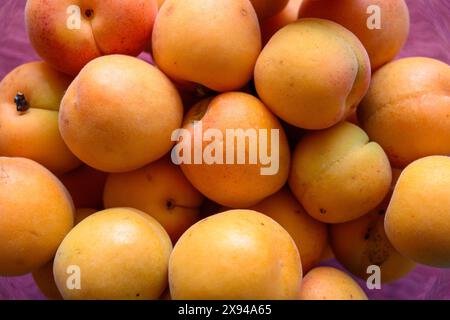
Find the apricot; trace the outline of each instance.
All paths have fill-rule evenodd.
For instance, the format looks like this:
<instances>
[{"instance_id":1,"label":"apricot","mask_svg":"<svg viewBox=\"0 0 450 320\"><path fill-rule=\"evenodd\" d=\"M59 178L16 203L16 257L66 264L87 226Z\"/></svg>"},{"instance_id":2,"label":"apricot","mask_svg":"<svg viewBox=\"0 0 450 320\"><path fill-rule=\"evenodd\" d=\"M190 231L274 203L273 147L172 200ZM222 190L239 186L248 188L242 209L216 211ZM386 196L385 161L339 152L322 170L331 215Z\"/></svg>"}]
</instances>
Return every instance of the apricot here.
<instances>
[{"instance_id":1,"label":"apricot","mask_svg":"<svg viewBox=\"0 0 450 320\"><path fill-rule=\"evenodd\" d=\"M250 0L250 1L254 8L259 19L262 20L269 18L275 15L285 8L289 0Z\"/></svg>"},{"instance_id":2,"label":"apricot","mask_svg":"<svg viewBox=\"0 0 450 320\"><path fill-rule=\"evenodd\" d=\"M385 209L382 207L374 210L358 219L341 224L335 224L330 227L330 241L332 245L334 254L339 262L348 270L353 274L365 280L372 274L367 272L369 266L375 265L380 267L381 281L383 283L394 281L403 277L415 267L415 263L402 255L392 246L385 234L384 225Z\"/></svg>"},{"instance_id":3,"label":"apricot","mask_svg":"<svg viewBox=\"0 0 450 320\"><path fill-rule=\"evenodd\" d=\"M265 215L251 210L232 210L217 214L200 221L186 231L175 246L169 262L169 281L171 297L175 300L186 299L226 300L257 299L295 299L298 294L302 275L302 270L300 258L294 242L286 230L273 220Z\"/></svg>"},{"instance_id":4,"label":"apricot","mask_svg":"<svg viewBox=\"0 0 450 320\"><path fill-rule=\"evenodd\" d=\"M345 273L337 269L330 267L318 267L313 269L304 277L299 296L299 300L367 300L367 296L357 282Z\"/></svg>"},{"instance_id":5,"label":"apricot","mask_svg":"<svg viewBox=\"0 0 450 320\"><path fill-rule=\"evenodd\" d=\"M299 18L313 17L331 20L340 24L355 34L360 40L365 47L369 55L371 64L374 70L380 67L394 58L400 51L408 38L410 21L408 8L404 0L342 0L338 1L332 0L304 0L300 8ZM378 18L379 27L374 24Z\"/></svg>"},{"instance_id":6,"label":"apricot","mask_svg":"<svg viewBox=\"0 0 450 320\"><path fill-rule=\"evenodd\" d=\"M263 20L260 24L261 28L262 40L263 44L266 44L275 33L282 28L298 19L298 14L299 10L302 0L289 0L286 6L279 12L275 15L267 19Z\"/></svg>"},{"instance_id":7,"label":"apricot","mask_svg":"<svg viewBox=\"0 0 450 320\"><path fill-rule=\"evenodd\" d=\"M103 192L107 177L107 173L102 172L85 165L84 165L77 169L60 176L60 180L65 186L71 195L76 208L84 208L86 207L99 209L103 209Z\"/></svg>"},{"instance_id":8,"label":"apricot","mask_svg":"<svg viewBox=\"0 0 450 320\"><path fill-rule=\"evenodd\" d=\"M32 46L41 57L58 70L75 76L90 61L103 55L118 54L123 54L136 56L143 51L151 35L153 25L158 9L156 0L138 0L130 1L112 0L108 1L82 0L28 0L25 9L25 18L28 35Z\"/></svg>"},{"instance_id":9,"label":"apricot","mask_svg":"<svg viewBox=\"0 0 450 320\"><path fill-rule=\"evenodd\" d=\"M120 55L111 55L98 58L87 64L69 87L61 102L60 119L59 125L62 137L70 149L84 162L92 167L102 171L111 172L124 172L134 170L160 158L172 148L171 136L172 132L181 125L183 114L183 107L178 93L174 86L164 74L155 67L137 58Z\"/></svg>"},{"instance_id":10,"label":"apricot","mask_svg":"<svg viewBox=\"0 0 450 320\"><path fill-rule=\"evenodd\" d=\"M343 223L357 218L365 214L380 204L389 190L392 178L391 168L387 157L383 150L377 143L371 142L363 130L352 124L344 122L328 129L309 133L298 143L293 155L289 184L293 193L310 215L320 221L328 223Z\"/></svg>"},{"instance_id":11,"label":"apricot","mask_svg":"<svg viewBox=\"0 0 450 320\"><path fill-rule=\"evenodd\" d=\"M55 259L53 268L56 284L64 299L69 300L88 299L158 299L164 291L167 285L167 268L172 246L169 236L158 222L148 215L138 210L129 208L115 208L101 211L86 218L70 231L58 249ZM67 285L70 275L79 276L79 289L70 289ZM77 267L78 271L67 272L73 266Z\"/></svg>"},{"instance_id":12,"label":"apricot","mask_svg":"<svg viewBox=\"0 0 450 320\"><path fill-rule=\"evenodd\" d=\"M386 235L394 247L403 255L419 263L437 267L450 268L450 262L450 156L430 156L415 161L405 168L401 174L396 185L386 213L385 222Z\"/></svg>"},{"instance_id":13,"label":"apricot","mask_svg":"<svg viewBox=\"0 0 450 320\"><path fill-rule=\"evenodd\" d=\"M450 155L450 65L430 58L416 57L401 59L390 63L380 69L375 73L368 93L358 109L358 117L362 127L372 139L381 145L388 155L393 166L401 168L420 158L433 155Z\"/></svg>"},{"instance_id":14,"label":"apricot","mask_svg":"<svg viewBox=\"0 0 450 320\"><path fill-rule=\"evenodd\" d=\"M82 163L69 151L62 139L58 129L58 115L60 103L65 91L71 82L71 78L53 69L47 64L43 62L31 62L18 67L8 74L0 83L0 137L0 156L29 158L38 162L53 172L60 173L74 169Z\"/></svg>"},{"instance_id":15,"label":"apricot","mask_svg":"<svg viewBox=\"0 0 450 320\"><path fill-rule=\"evenodd\" d=\"M183 172L192 185L208 198L224 206L232 208L245 208L256 204L266 197L275 193L282 188L288 177L290 158L290 152L286 136L278 120L264 105L260 100L246 93L231 92L223 94L211 99L204 100L192 108L186 116L182 134L178 138L179 142L172 153L172 158L180 164ZM197 136L202 140L197 142Z\"/></svg>"},{"instance_id":16,"label":"apricot","mask_svg":"<svg viewBox=\"0 0 450 320\"><path fill-rule=\"evenodd\" d=\"M373 273L367 272L368 267L372 265L376 265L380 267L382 283L392 282L403 277L415 267L415 263L402 255L392 246L386 235L384 228L385 213L390 201L394 187L402 171L394 168L392 171L392 181L390 190L381 204L367 214L355 220L340 224L330 225L330 242L337 260L348 270L353 274L365 280Z\"/></svg>"},{"instance_id":17,"label":"apricot","mask_svg":"<svg viewBox=\"0 0 450 320\"><path fill-rule=\"evenodd\" d=\"M277 193L265 199L250 209L263 213L276 221L289 233L295 242L301 257L302 269L305 273L320 262L323 253L328 244L327 239L328 230L325 224L314 219L306 213L300 204L286 187Z\"/></svg>"},{"instance_id":18,"label":"apricot","mask_svg":"<svg viewBox=\"0 0 450 320\"><path fill-rule=\"evenodd\" d=\"M32 274L33 280L42 293L50 300L62 300L62 297L57 287L54 278L53 271L53 267L54 259L44 266L36 270ZM80 208L75 210L74 226L76 225L89 216L97 212L97 209L87 208Z\"/></svg>"},{"instance_id":19,"label":"apricot","mask_svg":"<svg viewBox=\"0 0 450 320\"><path fill-rule=\"evenodd\" d=\"M73 225L74 210L71 198L67 191L57 178L49 171L38 163L28 159L0 157L0 276L17 276L31 272L41 267L51 260L64 236L69 232Z\"/></svg>"},{"instance_id":20,"label":"apricot","mask_svg":"<svg viewBox=\"0 0 450 320\"><path fill-rule=\"evenodd\" d=\"M347 118L356 108L368 89L370 80L370 63L366 51L358 39L349 31L343 27L333 22L319 19L301 19L284 27L273 36L264 48L257 61L254 75L257 92L261 99L275 114L288 123L304 129L324 129L330 127Z\"/></svg>"},{"instance_id":21,"label":"apricot","mask_svg":"<svg viewBox=\"0 0 450 320\"><path fill-rule=\"evenodd\" d=\"M152 37L153 56L158 67L171 78L178 82L191 82L220 92L240 89L251 79L255 63L261 48L261 35L257 16L249 0L189 0L166 0L161 8L156 20Z\"/></svg>"},{"instance_id":22,"label":"apricot","mask_svg":"<svg viewBox=\"0 0 450 320\"><path fill-rule=\"evenodd\" d=\"M182 234L193 224L199 220L200 210L203 201L203 197L189 182L185 177L179 167L170 162L170 158L166 157L162 159L138 170L126 173L122 173L110 174L106 183L104 194L104 204L106 208L119 207L132 207L147 213L156 219L163 227L164 227L174 244Z\"/></svg>"}]
</instances>

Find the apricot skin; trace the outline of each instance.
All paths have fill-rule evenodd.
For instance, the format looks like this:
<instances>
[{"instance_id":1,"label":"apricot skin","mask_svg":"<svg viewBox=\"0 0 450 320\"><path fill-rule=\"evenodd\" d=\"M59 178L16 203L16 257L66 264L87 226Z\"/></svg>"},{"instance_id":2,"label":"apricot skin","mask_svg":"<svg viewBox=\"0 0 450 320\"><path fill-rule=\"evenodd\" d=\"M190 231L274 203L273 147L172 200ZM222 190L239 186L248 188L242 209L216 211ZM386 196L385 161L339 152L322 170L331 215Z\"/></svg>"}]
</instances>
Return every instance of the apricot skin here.
<instances>
[{"instance_id":1,"label":"apricot skin","mask_svg":"<svg viewBox=\"0 0 450 320\"><path fill-rule=\"evenodd\" d=\"M178 82L192 82L220 92L240 89L251 79L255 63L261 48L261 39L260 30L256 13L248 0L188 0L166 0L161 8L156 20L152 37L153 56L158 67L171 78Z\"/></svg>"},{"instance_id":2,"label":"apricot skin","mask_svg":"<svg viewBox=\"0 0 450 320\"><path fill-rule=\"evenodd\" d=\"M214 215L199 222L186 231L175 246L169 262L169 280L171 296L173 300L188 299L224 300L243 299L295 299L298 293L301 281L302 271L300 257L294 242L287 232L276 222L263 214L250 210L231 210Z\"/></svg>"},{"instance_id":3,"label":"apricot skin","mask_svg":"<svg viewBox=\"0 0 450 320\"><path fill-rule=\"evenodd\" d=\"M400 254L392 245L386 235L384 228L385 213L391 199L393 190L401 173L400 169L393 169L391 187L383 202L373 210L358 219L344 223L331 225L329 229L330 241L335 258L348 270L353 274L365 280L371 275L367 273L367 268L372 265L379 265L381 273L381 282L386 283L394 281L401 278L413 269L416 265L413 261Z\"/></svg>"},{"instance_id":4,"label":"apricot skin","mask_svg":"<svg viewBox=\"0 0 450 320\"><path fill-rule=\"evenodd\" d=\"M401 59L390 63L375 72L369 91L358 109L358 116L360 124L372 140L380 144L386 152L391 162L394 167L403 168L413 161L423 157L434 155L450 155L450 66L440 61L428 58L415 57Z\"/></svg>"},{"instance_id":5,"label":"apricot skin","mask_svg":"<svg viewBox=\"0 0 450 320\"><path fill-rule=\"evenodd\" d=\"M418 160L412 163L403 170L397 183L385 217L385 228L387 236L395 248L403 255L419 263L437 267L450 268L450 158L446 156L430 156Z\"/></svg>"},{"instance_id":6,"label":"apricot skin","mask_svg":"<svg viewBox=\"0 0 450 320\"><path fill-rule=\"evenodd\" d=\"M256 204L266 197L280 190L286 182L289 170L290 154L287 138L281 125L275 116L256 98L248 94L237 92L231 92L217 96L211 100L204 100L191 109L186 116L183 128L189 130L193 141L194 135L193 121L202 120L203 133L211 128L221 130L223 137L223 145L226 146L226 129L233 129L266 129L269 136L272 129L279 130L279 165L278 172L272 175L261 175L261 169L268 166L263 165L258 159L257 164L249 164L249 144L246 143L245 151L247 160L245 164L226 164L226 150L224 146L224 164L208 164L204 162L200 164L181 164L182 171L195 188L208 198L224 206L232 208L246 208ZM267 146L269 150L268 154L271 154L271 142L267 141ZM204 148L211 142L203 141ZM194 141L191 145L192 153L194 153ZM237 157L237 148L235 148L235 160Z\"/></svg>"},{"instance_id":7,"label":"apricot skin","mask_svg":"<svg viewBox=\"0 0 450 320\"><path fill-rule=\"evenodd\" d=\"M415 267L415 263L402 255L393 247L386 236L384 229L384 216L385 209L379 208L356 220L340 224L335 224L330 227L330 239L336 259L353 274L365 280L372 274L367 273L367 268L372 265L379 265L381 273L381 282L386 283L394 281L403 277Z\"/></svg>"},{"instance_id":8,"label":"apricot skin","mask_svg":"<svg viewBox=\"0 0 450 320\"><path fill-rule=\"evenodd\" d=\"M65 91L73 79L55 70L43 62L31 62L20 66L9 73L0 83L0 152L1 156L29 158L38 162L54 173L62 173L78 167L81 163L69 150L62 139L58 129L58 114L60 103ZM15 97L19 92L23 93L30 109L25 112L18 112L15 102Z\"/></svg>"},{"instance_id":9,"label":"apricot skin","mask_svg":"<svg viewBox=\"0 0 450 320\"><path fill-rule=\"evenodd\" d=\"M300 8L299 18L313 17L331 20L340 24L348 29L358 37L368 52L373 71L390 61L398 54L408 38L410 21L408 8L404 0L341 0L337 1L333 0L304 0ZM372 16L367 12L370 5L375 5L379 7L381 16L380 19L381 25L381 29L373 29L367 28Z\"/></svg>"},{"instance_id":10,"label":"apricot skin","mask_svg":"<svg viewBox=\"0 0 450 320\"><path fill-rule=\"evenodd\" d=\"M187 180L182 173L180 168L172 163L169 158L166 157L145 167L132 172L115 174L110 174L106 183L104 194L104 204L106 208L119 207L132 207L140 210L155 218L166 230L174 243L193 224L199 220L200 208L203 201L203 197Z\"/></svg>"},{"instance_id":11,"label":"apricot skin","mask_svg":"<svg viewBox=\"0 0 450 320\"><path fill-rule=\"evenodd\" d=\"M328 223L342 223L358 218L376 207L383 199L389 191L392 177L391 168L387 156L378 144L371 142L363 130L352 124L345 122L332 128L307 134L299 143L295 149L293 156L289 183L291 190L309 214L317 220Z\"/></svg>"},{"instance_id":12,"label":"apricot skin","mask_svg":"<svg viewBox=\"0 0 450 320\"><path fill-rule=\"evenodd\" d=\"M349 276L343 272L337 269L329 267L320 267L313 269L304 277L299 296L299 300L367 300L367 296L358 284Z\"/></svg>"},{"instance_id":13,"label":"apricot skin","mask_svg":"<svg viewBox=\"0 0 450 320\"><path fill-rule=\"evenodd\" d=\"M23 158L12 158L0 157L0 264L0 276L17 276L31 272L41 267L52 259L60 243L73 226L74 210L71 198L67 191L57 178L49 171L39 164L31 160Z\"/></svg>"},{"instance_id":14,"label":"apricot skin","mask_svg":"<svg viewBox=\"0 0 450 320\"><path fill-rule=\"evenodd\" d=\"M250 209L263 213L276 221L289 233L295 242L301 257L303 273L306 273L320 262L322 255L327 246L328 230L325 224L314 219L306 213L299 203L286 187L285 188L254 206Z\"/></svg>"},{"instance_id":15,"label":"apricot skin","mask_svg":"<svg viewBox=\"0 0 450 320\"><path fill-rule=\"evenodd\" d=\"M68 146L83 162L96 169L107 172L124 172L134 170L160 158L172 148L171 133L181 125L183 113L183 107L177 90L167 77L155 67L137 58L120 55L112 55L98 58L90 62L80 73L69 87L61 103L60 118L59 124L62 137Z\"/></svg>"},{"instance_id":16,"label":"apricot skin","mask_svg":"<svg viewBox=\"0 0 450 320\"><path fill-rule=\"evenodd\" d=\"M155 0L138 0L130 1L112 0L106 1L86 0L28 0L25 10L26 27L31 44L38 54L46 61L58 70L75 76L90 61L103 55L122 54L136 56L143 51L151 35L154 21L158 8ZM73 12L69 16L68 9L74 5L79 6L81 20L80 29L71 29L67 26L76 18ZM85 14L89 10L91 17Z\"/></svg>"},{"instance_id":17,"label":"apricot skin","mask_svg":"<svg viewBox=\"0 0 450 320\"><path fill-rule=\"evenodd\" d=\"M288 123L304 129L323 129L328 128L344 120L352 113L367 91L370 80L370 64L367 53L361 43L352 33L336 23L320 19L302 19L288 25L277 32L270 40L264 48L257 61L254 74L256 89L261 99L275 114Z\"/></svg>"},{"instance_id":18,"label":"apricot skin","mask_svg":"<svg viewBox=\"0 0 450 320\"><path fill-rule=\"evenodd\" d=\"M167 286L167 269L169 257L172 247L170 239L165 231L158 222L146 214L138 210L127 208L115 208L98 212L86 218L71 230L59 247L57 251L53 268L56 284L64 299L68 300L89 299L122 299L126 300L135 299L158 299ZM81 290L69 290L66 285L68 275L67 270L68 266L79 266L81 273Z\"/></svg>"}]
</instances>

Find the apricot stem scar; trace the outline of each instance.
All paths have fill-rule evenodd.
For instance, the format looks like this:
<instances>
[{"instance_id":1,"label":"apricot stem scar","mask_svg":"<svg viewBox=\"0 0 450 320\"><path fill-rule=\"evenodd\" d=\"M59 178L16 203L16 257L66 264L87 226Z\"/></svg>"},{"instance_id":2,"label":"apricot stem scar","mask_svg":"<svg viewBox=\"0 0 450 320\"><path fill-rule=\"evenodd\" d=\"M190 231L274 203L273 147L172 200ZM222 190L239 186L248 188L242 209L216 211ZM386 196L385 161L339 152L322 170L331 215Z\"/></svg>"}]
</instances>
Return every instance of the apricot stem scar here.
<instances>
[{"instance_id":1,"label":"apricot stem scar","mask_svg":"<svg viewBox=\"0 0 450 320\"><path fill-rule=\"evenodd\" d=\"M93 15L94 11L91 9L86 9L85 11L85 15L87 18L91 18Z\"/></svg>"},{"instance_id":2,"label":"apricot stem scar","mask_svg":"<svg viewBox=\"0 0 450 320\"><path fill-rule=\"evenodd\" d=\"M16 105L16 108L17 112L25 112L29 110L29 108L30 108L25 96L22 92L17 92L16 97L15 95L14 101Z\"/></svg>"}]
</instances>

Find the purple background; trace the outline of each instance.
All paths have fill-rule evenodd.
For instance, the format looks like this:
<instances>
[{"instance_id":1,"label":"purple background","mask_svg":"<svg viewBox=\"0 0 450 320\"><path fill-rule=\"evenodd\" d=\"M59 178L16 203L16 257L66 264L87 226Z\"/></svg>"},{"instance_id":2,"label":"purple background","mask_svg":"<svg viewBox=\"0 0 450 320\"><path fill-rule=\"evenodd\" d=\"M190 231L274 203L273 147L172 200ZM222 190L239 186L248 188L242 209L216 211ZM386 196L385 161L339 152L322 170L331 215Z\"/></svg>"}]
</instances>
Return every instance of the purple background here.
<instances>
[{"instance_id":1,"label":"purple background","mask_svg":"<svg viewBox=\"0 0 450 320\"><path fill-rule=\"evenodd\" d=\"M407 0L411 16L411 29L410 36L406 45L399 57L416 56L425 56L435 58L450 64L450 0ZM24 25L24 12L25 0L0 0L0 80L14 68L28 61L39 60L39 57L35 54L28 41ZM441 270L423 266L419 266L406 277L394 283L382 286L381 290L367 291L369 298L374 299L450 299L450 270ZM34 284L30 275L20 277L10 278L0 277L0 299L45 299ZM338 266L336 262L330 261L328 265ZM361 282L363 289L366 286Z\"/></svg>"}]
</instances>

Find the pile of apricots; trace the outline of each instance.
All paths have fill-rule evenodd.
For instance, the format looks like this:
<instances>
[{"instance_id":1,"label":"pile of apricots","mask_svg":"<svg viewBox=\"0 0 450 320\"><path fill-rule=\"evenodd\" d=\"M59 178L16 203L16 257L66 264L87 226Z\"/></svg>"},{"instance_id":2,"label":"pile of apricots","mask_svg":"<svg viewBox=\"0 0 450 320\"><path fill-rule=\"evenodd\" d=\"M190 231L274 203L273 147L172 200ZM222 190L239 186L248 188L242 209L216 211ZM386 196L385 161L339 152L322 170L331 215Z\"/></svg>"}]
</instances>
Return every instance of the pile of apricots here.
<instances>
[{"instance_id":1,"label":"pile of apricots","mask_svg":"<svg viewBox=\"0 0 450 320\"><path fill-rule=\"evenodd\" d=\"M31 273L42 292L51 299L367 299L365 291L351 276L367 279L370 265L380 268L382 284L404 277L418 264L450 269L450 65L427 57L395 58L407 40L410 25L408 8L404 0L136 0L132 1L28 0L25 11L26 27L31 45L43 60L18 66L0 81L0 276L16 276ZM254 163L174 163L171 153L176 143L172 137L178 128L193 133L198 122L223 134L222 145L228 144L225 133L228 129L261 129L278 131L277 172L265 176L260 172L268 164L259 159ZM334 256L349 273L320 265L321 261ZM377 9L382 28L371 28L367 20L376 19ZM143 51L151 52L152 64L136 57ZM272 148L258 139L258 149ZM251 148L245 143L245 155L250 158ZM194 142L188 151L196 152Z\"/></svg>"}]
</instances>

